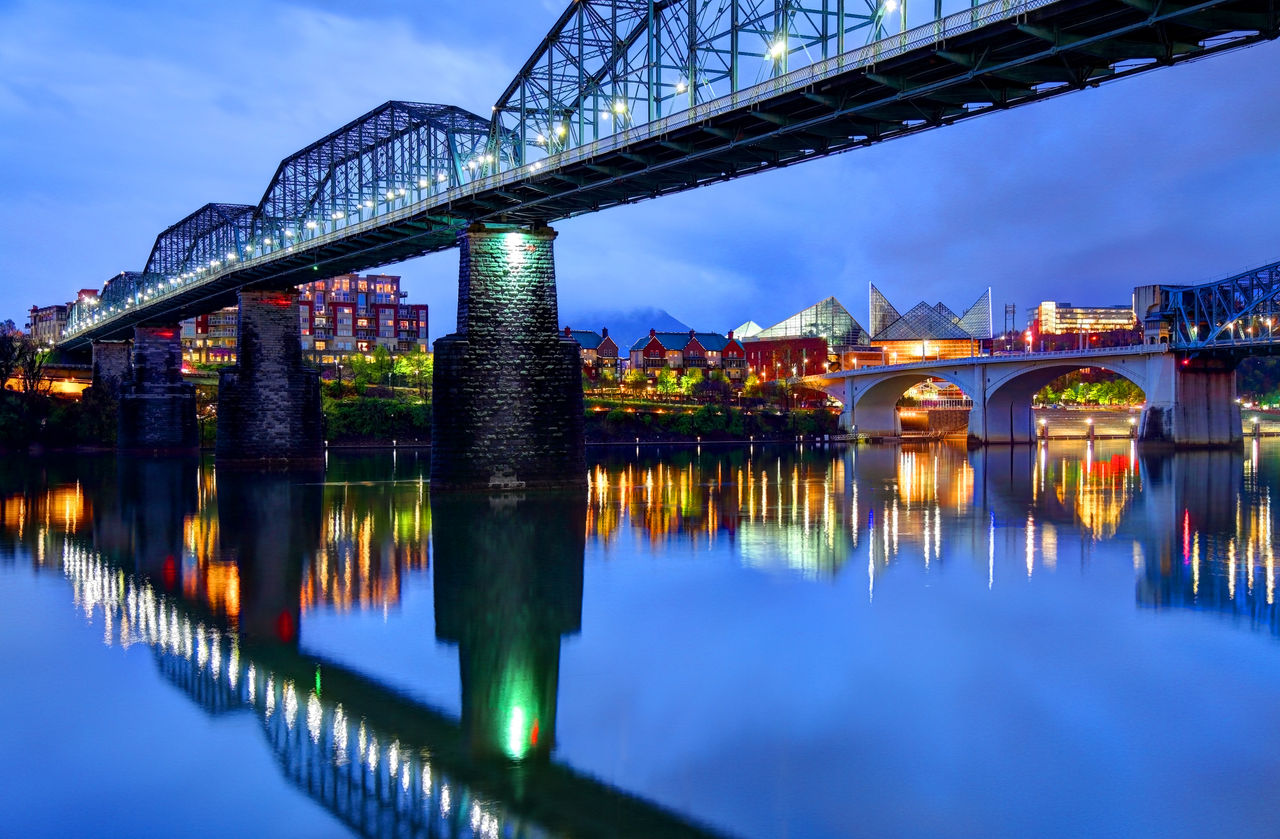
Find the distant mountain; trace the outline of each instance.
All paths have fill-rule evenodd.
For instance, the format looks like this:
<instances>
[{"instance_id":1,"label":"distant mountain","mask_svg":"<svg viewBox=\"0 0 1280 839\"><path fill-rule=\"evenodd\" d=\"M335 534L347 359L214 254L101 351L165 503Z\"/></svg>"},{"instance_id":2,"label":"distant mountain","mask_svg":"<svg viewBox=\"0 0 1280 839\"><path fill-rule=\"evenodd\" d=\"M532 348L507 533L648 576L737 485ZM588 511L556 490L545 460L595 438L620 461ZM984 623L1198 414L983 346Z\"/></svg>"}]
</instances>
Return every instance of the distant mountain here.
<instances>
[{"instance_id":1,"label":"distant mountain","mask_svg":"<svg viewBox=\"0 0 1280 839\"><path fill-rule=\"evenodd\" d=\"M608 328L610 334L621 350L626 350L638 339L648 334L650 329L671 332L686 332L691 328L663 310L655 307L650 307L623 311L609 311L577 312L566 315L562 312L561 327L569 326L573 328L598 332L604 327Z\"/></svg>"}]
</instances>

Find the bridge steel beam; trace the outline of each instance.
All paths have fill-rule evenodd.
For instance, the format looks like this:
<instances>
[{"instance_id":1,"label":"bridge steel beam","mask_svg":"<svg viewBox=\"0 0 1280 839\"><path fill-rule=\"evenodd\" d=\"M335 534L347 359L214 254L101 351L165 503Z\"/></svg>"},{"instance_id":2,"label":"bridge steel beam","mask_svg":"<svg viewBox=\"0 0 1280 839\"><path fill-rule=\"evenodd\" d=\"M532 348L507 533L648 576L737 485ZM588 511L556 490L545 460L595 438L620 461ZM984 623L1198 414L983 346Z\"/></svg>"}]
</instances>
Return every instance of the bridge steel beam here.
<instances>
[{"instance_id":1,"label":"bridge steel beam","mask_svg":"<svg viewBox=\"0 0 1280 839\"><path fill-rule=\"evenodd\" d=\"M493 486L581 487L586 485L586 474L580 365L576 344L559 333L553 248L556 233L547 227L519 228L474 224L461 236L457 332L435 341L434 391L437 407L432 416L433 449L431 476L433 490L483 490Z\"/></svg>"},{"instance_id":2,"label":"bridge steel beam","mask_svg":"<svg viewBox=\"0 0 1280 839\"><path fill-rule=\"evenodd\" d=\"M194 387L182 379L181 328L175 323L156 326L135 326L130 369L120 388L118 420L118 448L123 451L146 452L194 452L199 446Z\"/></svg>"},{"instance_id":3,"label":"bridge steel beam","mask_svg":"<svg viewBox=\"0 0 1280 839\"><path fill-rule=\"evenodd\" d=\"M323 423L318 370L303 362L296 291L244 291L239 293L237 364L220 371L216 455L218 466L245 467L276 466L308 468L323 464Z\"/></svg>"}]
</instances>

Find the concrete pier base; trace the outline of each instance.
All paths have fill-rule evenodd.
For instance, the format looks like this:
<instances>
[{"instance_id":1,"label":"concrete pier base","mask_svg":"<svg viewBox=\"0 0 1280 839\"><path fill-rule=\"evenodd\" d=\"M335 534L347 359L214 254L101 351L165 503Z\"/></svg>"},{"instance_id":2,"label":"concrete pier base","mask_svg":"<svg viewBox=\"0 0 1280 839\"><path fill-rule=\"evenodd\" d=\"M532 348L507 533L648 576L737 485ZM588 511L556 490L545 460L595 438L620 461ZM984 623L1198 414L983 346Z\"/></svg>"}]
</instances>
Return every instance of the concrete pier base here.
<instances>
[{"instance_id":1,"label":"concrete pier base","mask_svg":"<svg viewBox=\"0 0 1280 839\"><path fill-rule=\"evenodd\" d=\"M174 325L135 327L131 355L131 368L120 388L117 444L121 451L178 452L194 452L199 446L194 387L182 380L180 326Z\"/></svg>"},{"instance_id":2,"label":"concrete pier base","mask_svg":"<svg viewBox=\"0 0 1280 839\"><path fill-rule=\"evenodd\" d=\"M220 375L216 456L219 467L312 467L323 463L323 418L321 410L319 372L303 362L296 291L242 291L239 296L237 364L223 369Z\"/></svg>"},{"instance_id":3,"label":"concrete pier base","mask_svg":"<svg viewBox=\"0 0 1280 839\"><path fill-rule=\"evenodd\" d=\"M435 341L432 477L432 491L585 486L586 476L580 361L576 344L559 333L553 250L555 232L548 228L520 229L474 225L460 237L458 332Z\"/></svg>"},{"instance_id":4,"label":"concrete pier base","mask_svg":"<svg viewBox=\"0 0 1280 839\"><path fill-rule=\"evenodd\" d=\"M1138 438L1145 443L1166 444L1180 448L1237 446L1244 440L1240 405L1236 400L1236 373L1234 360L1223 358L1182 358L1170 353L1163 358L1159 376L1153 378L1156 383L1147 394L1147 403L1140 420Z\"/></svg>"}]
</instances>

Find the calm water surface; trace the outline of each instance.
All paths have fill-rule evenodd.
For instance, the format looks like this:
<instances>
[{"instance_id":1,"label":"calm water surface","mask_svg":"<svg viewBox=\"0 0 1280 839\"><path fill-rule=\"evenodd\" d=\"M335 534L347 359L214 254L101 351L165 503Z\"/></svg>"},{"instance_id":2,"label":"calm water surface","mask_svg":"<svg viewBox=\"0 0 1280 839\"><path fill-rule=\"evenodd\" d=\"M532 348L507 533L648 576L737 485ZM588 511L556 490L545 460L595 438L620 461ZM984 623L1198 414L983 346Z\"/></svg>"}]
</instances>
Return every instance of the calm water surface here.
<instances>
[{"instance_id":1,"label":"calm water surface","mask_svg":"<svg viewBox=\"0 0 1280 839\"><path fill-rule=\"evenodd\" d=\"M257 476L218 472L209 462L91 459L0 461L0 836L474 836L478 837L1273 836L1280 832L1280 659L1271 499L1280 482L1280 444L1253 445L1240 452L1145 456L1119 441L969 453L952 447L624 452L598 455L587 496L522 494L491 498L430 497L425 454L331 456L324 474Z\"/></svg>"}]
</instances>

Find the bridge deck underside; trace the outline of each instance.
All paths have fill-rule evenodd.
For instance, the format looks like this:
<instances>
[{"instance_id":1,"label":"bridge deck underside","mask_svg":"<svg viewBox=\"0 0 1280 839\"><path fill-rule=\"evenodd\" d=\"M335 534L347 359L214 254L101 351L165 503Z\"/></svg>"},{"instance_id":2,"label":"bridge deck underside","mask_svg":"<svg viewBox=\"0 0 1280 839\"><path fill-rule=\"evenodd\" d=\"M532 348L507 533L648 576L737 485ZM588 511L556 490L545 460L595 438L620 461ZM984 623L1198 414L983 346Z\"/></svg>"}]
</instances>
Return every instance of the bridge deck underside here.
<instances>
[{"instance_id":1,"label":"bridge deck underside","mask_svg":"<svg viewBox=\"0 0 1280 839\"><path fill-rule=\"evenodd\" d=\"M120 336L137 323L182 319L230 304L239 287L291 286L316 278L383 265L455 246L457 231L470 221L547 222L697 187L860 147L1232 48L1275 38L1280 31L1280 12L1274 0L1232 0L1191 5L1155 3L1151 0L1064 0L815 81L792 83L767 96L744 96L742 105L723 111L709 110L706 119L637 127L630 140L601 144L589 156L572 149L531 172L527 167L481 182L474 190L405 216L318 240L308 246L211 277L208 281L108 320L75 335L68 344ZM895 50L897 38L884 41L886 51Z\"/></svg>"}]
</instances>

